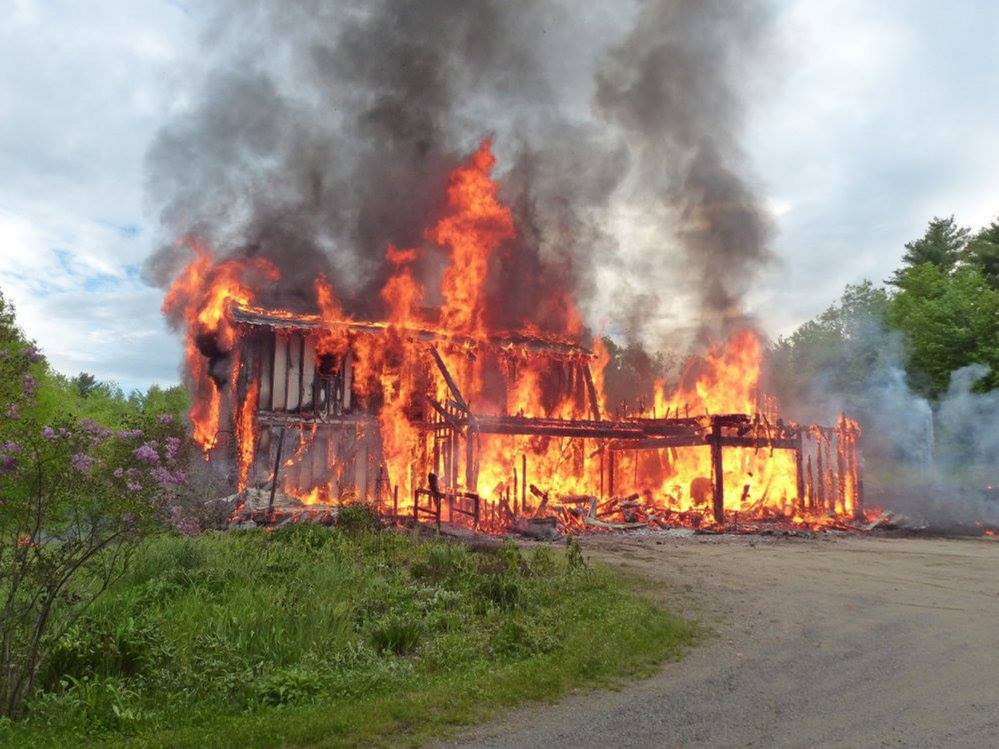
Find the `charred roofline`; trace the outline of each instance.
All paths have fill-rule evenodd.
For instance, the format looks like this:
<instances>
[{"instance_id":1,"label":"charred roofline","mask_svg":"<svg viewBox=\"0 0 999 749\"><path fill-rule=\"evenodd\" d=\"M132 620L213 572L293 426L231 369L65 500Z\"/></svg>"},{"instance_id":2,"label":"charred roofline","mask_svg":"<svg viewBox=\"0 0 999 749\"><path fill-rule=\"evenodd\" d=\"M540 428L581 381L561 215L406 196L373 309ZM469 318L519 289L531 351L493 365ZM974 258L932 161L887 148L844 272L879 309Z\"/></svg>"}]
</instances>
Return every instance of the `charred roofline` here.
<instances>
[{"instance_id":1,"label":"charred roofline","mask_svg":"<svg viewBox=\"0 0 999 749\"><path fill-rule=\"evenodd\" d=\"M231 319L237 324L291 330L330 330L343 329L358 333L379 334L392 330L412 339L430 342L437 341L451 343L464 348L475 348L483 345L495 348L510 350L523 347L535 352L548 354L566 358L593 358L590 350L578 344L525 333L497 333L484 339L458 335L432 329L396 325L380 321L357 321L353 320L327 321L315 314L295 314L284 311L253 307L233 306L230 310Z\"/></svg>"}]
</instances>

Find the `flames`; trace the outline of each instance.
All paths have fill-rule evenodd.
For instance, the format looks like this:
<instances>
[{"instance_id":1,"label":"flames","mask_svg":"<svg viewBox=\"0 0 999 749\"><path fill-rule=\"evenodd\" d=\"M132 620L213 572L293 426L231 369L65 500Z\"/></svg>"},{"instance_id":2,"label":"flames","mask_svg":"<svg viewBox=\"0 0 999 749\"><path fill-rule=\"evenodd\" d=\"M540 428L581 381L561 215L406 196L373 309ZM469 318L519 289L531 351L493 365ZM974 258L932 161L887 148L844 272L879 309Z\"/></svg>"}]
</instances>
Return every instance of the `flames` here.
<instances>
[{"instance_id":1,"label":"flames","mask_svg":"<svg viewBox=\"0 0 999 749\"><path fill-rule=\"evenodd\" d=\"M618 449L613 440L559 433L481 432L476 419L542 419L601 425L612 419L604 393L604 372L611 358L599 335L592 342L592 355L572 345L582 330L581 317L569 293L553 288L539 308L562 325L543 340L563 347L559 356L523 342L542 340L538 320L525 319L517 332L490 329L490 275L495 260L517 237L513 213L500 199L491 142L487 139L449 175L442 214L427 226L421 246L384 248L389 277L381 290L383 320L357 324L335 295L333 283L319 274L314 281L316 315L308 316L317 375L339 380L358 402L357 411L371 415L377 427L378 447L367 459L377 464L376 498L405 513L432 471L453 496L472 491L482 499L482 527L502 530L519 517L553 513L570 527L602 527L618 522L697 524L708 517L715 481L724 485L724 511L745 518L781 517L795 523L816 525L860 512L860 471L855 459L860 427L843 416L832 432L804 432L817 447L816 458L788 448L787 429L759 390L765 349L757 332L738 330L687 362L675 383L656 382L647 412L615 417L627 424L676 422L696 437L683 446ZM203 246L191 241L193 259L178 275L163 304L164 314L183 322L187 335L186 359L195 395L190 415L194 438L208 455L217 445L225 412L231 414L234 426L237 485L241 490L254 483L253 470L262 449L257 420L261 395L261 364L241 359L240 328L231 321L231 309L253 310L261 286L279 280L277 268L261 258L215 260ZM298 411L298 446L286 448L284 469L317 462L311 454L322 450L325 468L306 480L284 477L282 489L307 504L324 504L357 496L358 489L341 490L348 468L332 437L322 438L315 422ZM717 418L746 414L735 435L722 432ZM307 320L287 310L267 310L276 319ZM707 446L717 437L719 474ZM273 465L256 479L274 480Z\"/></svg>"},{"instance_id":2,"label":"flames","mask_svg":"<svg viewBox=\"0 0 999 749\"><path fill-rule=\"evenodd\" d=\"M235 333L226 315L231 304L248 305L254 301L253 283L278 281L278 269L266 259L232 259L216 262L210 251L195 239L187 239L194 257L180 272L168 290L162 306L164 315L179 322L186 330L185 359L193 390L192 406L189 415L194 440L206 454L217 444L222 410L222 388L228 379L217 366L233 353Z\"/></svg>"}]
</instances>

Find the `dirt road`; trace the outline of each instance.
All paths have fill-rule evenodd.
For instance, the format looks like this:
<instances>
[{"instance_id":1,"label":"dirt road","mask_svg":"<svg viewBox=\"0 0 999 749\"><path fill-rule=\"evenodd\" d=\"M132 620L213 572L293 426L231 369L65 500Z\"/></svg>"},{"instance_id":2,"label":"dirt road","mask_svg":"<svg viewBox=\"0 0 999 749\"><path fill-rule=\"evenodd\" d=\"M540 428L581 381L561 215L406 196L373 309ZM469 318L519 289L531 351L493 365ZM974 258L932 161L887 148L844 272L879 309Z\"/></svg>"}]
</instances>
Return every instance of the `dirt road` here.
<instances>
[{"instance_id":1,"label":"dirt road","mask_svg":"<svg viewBox=\"0 0 999 749\"><path fill-rule=\"evenodd\" d=\"M450 746L487 747L992 747L999 746L999 540L849 538L821 539L714 538L662 539L616 537L585 540L585 553L665 582L664 597L673 608L696 614L713 633L679 663L667 664L658 675L616 691L575 694L558 704L515 711L446 743Z\"/></svg>"}]
</instances>

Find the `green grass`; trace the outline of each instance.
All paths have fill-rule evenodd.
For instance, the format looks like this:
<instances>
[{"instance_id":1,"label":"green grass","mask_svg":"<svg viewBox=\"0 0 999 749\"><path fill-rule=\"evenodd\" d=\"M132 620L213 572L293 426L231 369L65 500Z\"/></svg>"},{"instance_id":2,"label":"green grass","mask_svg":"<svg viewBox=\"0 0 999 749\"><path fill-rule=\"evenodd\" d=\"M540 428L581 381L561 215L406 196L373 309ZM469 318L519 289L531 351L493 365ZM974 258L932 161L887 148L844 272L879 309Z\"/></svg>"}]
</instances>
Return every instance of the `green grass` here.
<instances>
[{"instance_id":1,"label":"green grass","mask_svg":"<svg viewBox=\"0 0 999 749\"><path fill-rule=\"evenodd\" d=\"M574 687L612 685L622 677L648 673L662 660L677 656L693 636L693 626L653 605L640 590L641 583L605 569L585 567L577 551L541 546L523 551L512 544L476 552L460 544L421 540L399 533L342 532L308 526L290 526L273 533L255 531L190 539L163 536L147 543L130 575L103 598L46 663L41 675L43 691L32 700L28 717L14 725L0 725L0 746L110 745L143 747L412 746L526 700L552 700Z\"/></svg>"}]
</instances>

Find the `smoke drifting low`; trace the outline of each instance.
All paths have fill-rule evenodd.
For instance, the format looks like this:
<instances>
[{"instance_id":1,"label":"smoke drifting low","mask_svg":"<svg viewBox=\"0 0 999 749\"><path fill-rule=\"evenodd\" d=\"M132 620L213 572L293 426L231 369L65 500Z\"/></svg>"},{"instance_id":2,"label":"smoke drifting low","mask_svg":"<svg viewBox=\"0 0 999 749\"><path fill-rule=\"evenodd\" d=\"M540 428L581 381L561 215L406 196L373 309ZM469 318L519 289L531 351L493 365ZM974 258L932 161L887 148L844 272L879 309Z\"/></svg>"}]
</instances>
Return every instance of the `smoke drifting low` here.
<instances>
[{"instance_id":1,"label":"smoke drifting low","mask_svg":"<svg viewBox=\"0 0 999 749\"><path fill-rule=\"evenodd\" d=\"M804 420L831 421L841 410L860 418L865 432L862 439L867 501L941 530L972 530L976 523L999 526L999 489L994 483L999 475L999 390L980 394L972 389L989 371L983 365L973 364L952 372L948 389L934 403L910 389L905 372L906 351L900 335L867 318L852 320L852 333L830 357L833 363L818 372L809 382L799 370L773 382L781 401ZM845 371L852 367L863 367L861 373Z\"/></svg>"},{"instance_id":2,"label":"smoke drifting low","mask_svg":"<svg viewBox=\"0 0 999 749\"><path fill-rule=\"evenodd\" d=\"M664 285L684 277L694 304L677 327L716 337L744 317L743 295L765 265L770 227L741 155L745 76L751 73L769 32L769 13L762 2L727 3L720 0L650 0L634 6L609 1L581 4L555 0L515 3L500 0L380 0L372 1L264 0L256 3L218 2L204 19L204 68L187 104L163 129L149 152L148 201L161 218L165 244L147 266L151 280L165 285L184 258L175 238L194 233L223 255L265 256L281 268L283 302L308 299L315 274L325 273L354 315L377 315L386 246L425 246L424 229L440 214L446 174L486 136L493 135L505 200L514 208L518 233L499 256L489 283L491 323L504 329L530 322L558 331L567 322L545 304L553 288L571 290L586 315L635 341L662 327ZM611 226L628 207L651 216L650 254L637 253ZM436 269L419 268L429 282Z\"/></svg>"}]
</instances>

